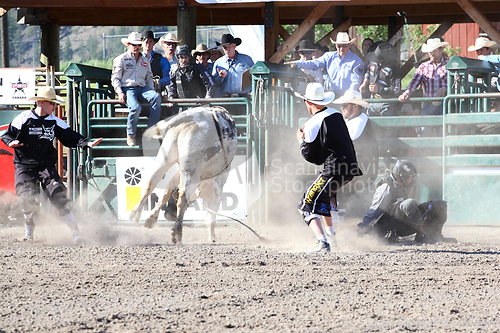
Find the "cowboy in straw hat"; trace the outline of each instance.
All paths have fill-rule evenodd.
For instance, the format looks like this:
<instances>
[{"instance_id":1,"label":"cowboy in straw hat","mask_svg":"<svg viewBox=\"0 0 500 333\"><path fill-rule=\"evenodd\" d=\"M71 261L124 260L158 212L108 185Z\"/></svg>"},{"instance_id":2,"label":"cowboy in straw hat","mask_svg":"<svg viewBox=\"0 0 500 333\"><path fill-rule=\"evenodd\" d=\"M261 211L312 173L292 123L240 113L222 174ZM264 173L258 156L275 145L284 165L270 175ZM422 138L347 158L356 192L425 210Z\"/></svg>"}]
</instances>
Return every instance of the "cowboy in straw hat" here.
<instances>
[{"instance_id":1,"label":"cowboy in straw hat","mask_svg":"<svg viewBox=\"0 0 500 333\"><path fill-rule=\"evenodd\" d=\"M171 65L178 64L178 61L175 55L176 48L179 42L180 41L177 41L176 35L172 33L168 33L163 36L159 39L160 44L164 51L165 55L165 56L169 61Z\"/></svg>"},{"instance_id":2,"label":"cowboy in straw hat","mask_svg":"<svg viewBox=\"0 0 500 333\"><path fill-rule=\"evenodd\" d=\"M154 86L154 90L160 94L170 82L170 78L169 74L170 70L170 62L164 57L161 54L154 51L154 45L158 42L160 38L155 38L154 33L150 30L145 30L142 34L142 38L143 42L142 46L143 50L143 55L150 61L151 69L153 76Z\"/></svg>"},{"instance_id":3,"label":"cowboy in straw hat","mask_svg":"<svg viewBox=\"0 0 500 333\"><path fill-rule=\"evenodd\" d=\"M364 71L364 64L360 57L348 48L355 39L349 39L348 33L341 32L337 34L336 41L331 40L337 47L337 52L328 52L318 59L305 61L301 60L288 62L284 63L302 69L317 70L326 69L328 76L328 83L329 85L327 90L332 91L337 95L343 95L345 91L349 89L358 90L363 81ZM344 73L350 73L347 75Z\"/></svg>"},{"instance_id":4,"label":"cowboy in straw hat","mask_svg":"<svg viewBox=\"0 0 500 333\"><path fill-rule=\"evenodd\" d=\"M343 118L339 111L325 106L333 101L335 94L331 92L325 92L321 84L314 82L307 85L305 95L294 93L304 100L308 111L313 116L295 133L300 147L300 152L306 161L319 165L324 164L323 170L308 188L298 206L304 220L314 233L317 239L317 245L308 252L330 252L330 245L326 236L328 235L335 236L331 219L331 204L336 210L336 193L341 187L349 182L356 176L363 175L357 164L354 147ZM322 216L328 228L323 229ZM335 156L342 156L342 158L332 158Z\"/></svg>"},{"instance_id":5,"label":"cowboy in straw hat","mask_svg":"<svg viewBox=\"0 0 500 333\"><path fill-rule=\"evenodd\" d=\"M56 92L54 88L49 86L44 86L46 87L41 87L38 89L38 93L37 95L32 97L27 100L29 102L33 102L44 101L51 102L59 104L64 104L65 100L59 96L56 95Z\"/></svg>"},{"instance_id":6,"label":"cowboy in straw hat","mask_svg":"<svg viewBox=\"0 0 500 333\"><path fill-rule=\"evenodd\" d=\"M369 207L371 197L366 197L369 191L364 191L369 184L373 184L378 175L378 171L379 149L372 123L365 111L371 106L366 101L362 100L362 96L360 92L353 90L347 90L344 95L337 99L332 103L340 106L350 137L353 142L355 149L358 163L361 167L363 171L363 176L355 178L349 186L343 188L338 194L338 202L341 207L346 209L346 216L360 218L364 215L363 206Z\"/></svg>"},{"instance_id":7,"label":"cowboy in straw hat","mask_svg":"<svg viewBox=\"0 0 500 333\"><path fill-rule=\"evenodd\" d=\"M128 46L129 44L136 45L142 45L142 39L141 35L137 32L131 32L127 38L121 38L121 42L123 45Z\"/></svg>"},{"instance_id":8,"label":"cowboy in straw hat","mask_svg":"<svg viewBox=\"0 0 500 333\"><path fill-rule=\"evenodd\" d=\"M136 45L137 39L141 41L141 35L136 32L132 32L127 40L127 45L128 51L120 55L114 59L111 77L111 82L121 104L126 104L129 109L127 124L127 144L134 147L136 143L137 126L142 108L138 98L142 97L151 105L148 126L149 127L155 125L160 119L161 97L154 89L155 88L149 59L142 55L140 51L141 42Z\"/></svg>"},{"instance_id":9,"label":"cowboy in straw hat","mask_svg":"<svg viewBox=\"0 0 500 333\"><path fill-rule=\"evenodd\" d=\"M370 61L369 66L366 72L364 81L359 90L362 94L368 92L371 99L376 99L384 98L385 99L398 97L401 90L401 81L402 75L400 70L395 62L398 57L397 49L391 44L385 41L377 41L368 48L367 53L367 57ZM372 103L369 111L369 115L377 115L394 116L398 114L399 103Z\"/></svg>"},{"instance_id":10,"label":"cowboy in straw hat","mask_svg":"<svg viewBox=\"0 0 500 333\"><path fill-rule=\"evenodd\" d=\"M413 78L405 91L398 98L400 102L406 102L412 93L422 84L424 97L438 97L438 93L443 94L447 88L447 72L445 67L449 60L443 52L444 48L450 44L443 41L440 38L432 38L422 45L422 51L428 53L430 60L424 62L420 64L415 73ZM442 115L442 104L435 105L431 102L424 104L420 115ZM421 135L425 136L429 136L433 135L429 128L423 128Z\"/></svg>"},{"instance_id":11,"label":"cowboy in straw hat","mask_svg":"<svg viewBox=\"0 0 500 333\"><path fill-rule=\"evenodd\" d=\"M222 97L241 96L245 96L250 92L251 88L250 86L242 90L242 78L245 71L253 67L254 63L251 57L236 51L236 46L240 45L242 41L240 38L236 38L229 34L223 34L220 43L216 42L216 44L222 46L225 55L217 60L213 66L212 75L216 85L221 91ZM231 107L235 113L242 113L241 106L231 106Z\"/></svg>"},{"instance_id":12,"label":"cowboy in straw hat","mask_svg":"<svg viewBox=\"0 0 500 333\"><path fill-rule=\"evenodd\" d=\"M490 55L491 53L491 48L498 44L494 41L492 41L485 37L479 37L475 40L475 44L468 47L468 51L470 52L472 51L476 51L477 56L484 55Z\"/></svg>"},{"instance_id":13,"label":"cowboy in straw hat","mask_svg":"<svg viewBox=\"0 0 500 333\"><path fill-rule=\"evenodd\" d=\"M195 59L197 64L201 65L207 72L211 74L213 67L213 63L209 62L210 57L212 52L213 51L206 46L208 45L202 44L198 44L195 49L194 48L191 52L192 55Z\"/></svg>"},{"instance_id":14,"label":"cowboy in straw hat","mask_svg":"<svg viewBox=\"0 0 500 333\"><path fill-rule=\"evenodd\" d=\"M351 90L347 90L345 94L334 101L333 104L341 105L342 112L345 119L349 119L353 118L352 114L351 109L358 109L362 112L362 109L357 107L357 106L365 108L369 108L370 104L362 99L362 95L359 91ZM348 112L344 113L344 111L345 110ZM356 113L358 112L353 112Z\"/></svg>"},{"instance_id":15,"label":"cowboy in straw hat","mask_svg":"<svg viewBox=\"0 0 500 333\"><path fill-rule=\"evenodd\" d=\"M224 51L221 45L217 45L217 46L212 48L211 51L212 51L211 54L210 59L212 63L214 63L220 58L223 56L224 56Z\"/></svg>"},{"instance_id":16,"label":"cowboy in straw hat","mask_svg":"<svg viewBox=\"0 0 500 333\"><path fill-rule=\"evenodd\" d=\"M65 100L56 95L54 87L45 86L38 89L38 94L27 101L36 102L35 108L21 113L13 120L8 129L2 136L2 141L8 146L15 149L14 165L16 170L15 182L16 192L18 196L18 202L24 214L26 232L23 240L30 242L34 240L34 232L35 226L33 213L37 205L35 199L40 196L38 182L70 229L74 242L78 244L83 242L77 223L71 209L71 202L67 195L67 190L56 170L57 156L57 151L54 147L54 140L57 139L68 148L93 148L103 140L102 138L92 141L75 132L65 122L54 115L56 104L63 104Z\"/></svg>"}]
</instances>

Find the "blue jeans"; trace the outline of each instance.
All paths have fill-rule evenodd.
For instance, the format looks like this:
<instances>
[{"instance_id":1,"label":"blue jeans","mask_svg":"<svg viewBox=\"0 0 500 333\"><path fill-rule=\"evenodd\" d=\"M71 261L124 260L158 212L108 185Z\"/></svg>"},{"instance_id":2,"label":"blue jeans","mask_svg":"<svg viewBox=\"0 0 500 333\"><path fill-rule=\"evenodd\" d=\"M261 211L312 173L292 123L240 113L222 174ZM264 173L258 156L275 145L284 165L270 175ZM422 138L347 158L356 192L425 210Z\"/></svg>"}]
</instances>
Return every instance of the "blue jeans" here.
<instances>
[{"instance_id":1,"label":"blue jeans","mask_svg":"<svg viewBox=\"0 0 500 333\"><path fill-rule=\"evenodd\" d=\"M126 103L129 110L127 125L127 136L134 137L136 136L137 126L142 108L139 102L139 98L144 99L151 105L149 118L148 127L155 125L160 119L161 98L160 95L153 90L147 87L125 87L121 89L126 95Z\"/></svg>"},{"instance_id":2,"label":"blue jeans","mask_svg":"<svg viewBox=\"0 0 500 333\"><path fill-rule=\"evenodd\" d=\"M434 105L431 103L424 103L422 108L421 115L442 115L443 113L443 106L442 104L438 105ZM438 128L434 130L432 127L421 127L419 134L422 137L427 137L442 136L443 129L442 128Z\"/></svg>"}]
</instances>

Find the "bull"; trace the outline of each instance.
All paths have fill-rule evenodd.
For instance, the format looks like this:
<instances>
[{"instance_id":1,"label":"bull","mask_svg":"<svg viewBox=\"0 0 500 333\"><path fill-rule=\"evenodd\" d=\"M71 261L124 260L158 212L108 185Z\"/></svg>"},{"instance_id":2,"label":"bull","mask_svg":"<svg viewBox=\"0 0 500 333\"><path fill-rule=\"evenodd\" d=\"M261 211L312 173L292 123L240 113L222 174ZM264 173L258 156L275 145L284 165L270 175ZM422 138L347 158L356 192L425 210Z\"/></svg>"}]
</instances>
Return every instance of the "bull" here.
<instances>
[{"instance_id":1,"label":"bull","mask_svg":"<svg viewBox=\"0 0 500 333\"><path fill-rule=\"evenodd\" d=\"M233 119L224 108L216 106L212 107L202 106L185 111L174 117L159 122L144 133L143 139L162 138L162 142L156 158L156 167L146 186L145 192L140 201L130 213L130 219L138 222L145 203L162 178L165 177L168 184L162 198L157 204L145 222L146 227L153 228L157 221L161 208L171 197L175 191L177 195L175 221L172 232L172 240L174 244L182 244L182 230L184 214L190 202L198 196L202 198L208 210L207 216L205 221L209 231L209 242L215 242L215 228L216 214L221 202L222 189L227 179L232 161L237 149L237 140L236 127ZM175 171L168 172L171 168Z\"/></svg>"}]
</instances>

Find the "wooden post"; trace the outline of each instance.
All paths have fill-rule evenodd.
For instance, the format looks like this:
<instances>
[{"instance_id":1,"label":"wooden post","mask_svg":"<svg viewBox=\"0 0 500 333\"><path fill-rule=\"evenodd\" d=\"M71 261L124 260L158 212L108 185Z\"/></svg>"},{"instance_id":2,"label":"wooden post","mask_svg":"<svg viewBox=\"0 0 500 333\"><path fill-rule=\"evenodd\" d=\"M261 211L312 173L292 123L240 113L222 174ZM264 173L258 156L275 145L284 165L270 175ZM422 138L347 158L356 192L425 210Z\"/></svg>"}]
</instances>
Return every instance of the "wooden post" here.
<instances>
[{"instance_id":1,"label":"wooden post","mask_svg":"<svg viewBox=\"0 0 500 333\"><path fill-rule=\"evenodd\" d=\"M60 66L59 62L60 56L59 49L60 51L60 38L59 33L60 27L57 25L41 25L41 54L40 59L42 66L53 66L56 72L60 70Z\"/></svg>"},{"instance_id":2,"label":"wooden post","mask_svg":"<svg viewBox=\"0 0 500 333\"><path fill-rule=\"evenodd\" d=\"M189 6L185 5L178 7L177 12L177 31L178 35L177 37L180 42L179 44L188 44L190 51L196 47L196 7Z\"/></svg>"},{"instance_id":3,"label":"wooden post","mask_svg":"<svg viewBox=\"0 0 500 333\"><path fill-rule=\"evenodd\" d=\"M1 33L2 55L2 67L5 68L10 67L9 60L9 53L10 55L9 49L8 28L8 11L4 12L1 18Z\"/></svg>"},{"instance_id":4,"label":"wooden post","mask_svg":"<svg viewBox=\"0 0 500 333\"><path fill-rule=\"evenodd\" d=\"M265 5L265 58L267 62L274 53L279 45L278 36L280 30L279 15L279 7L277 7L274 1L270 2L266 2Z\"/></svg>"}]
</instances>

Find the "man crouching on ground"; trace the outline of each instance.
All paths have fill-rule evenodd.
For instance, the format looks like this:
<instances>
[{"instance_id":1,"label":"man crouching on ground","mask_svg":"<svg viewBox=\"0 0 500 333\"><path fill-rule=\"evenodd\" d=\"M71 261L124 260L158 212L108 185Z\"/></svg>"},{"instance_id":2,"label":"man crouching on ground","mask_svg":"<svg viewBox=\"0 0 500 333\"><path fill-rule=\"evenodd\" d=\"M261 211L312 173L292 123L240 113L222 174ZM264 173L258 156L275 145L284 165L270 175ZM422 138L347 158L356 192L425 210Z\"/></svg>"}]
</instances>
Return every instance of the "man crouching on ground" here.
<instances>
[{"instance_id":1,"label":"man crouching on ground","mask_svg":"<svg viewBox=\"0 0 500 333\"><path fill-rule=\"evenodd\" d=\"M441 200L425 202L419 205L414 198L416 191L417 170L410 161L398 160L391 173L378 182L371 206L362 222L357 225L360 236L371 233L393 242L397 241L399 237L415 235L415 241L419 243L450 242L457 242L456 238L443 238L442 229L447 219L447 203Z\"/></svg>"},{"instance_id":2,"label":"man crouching on ground","mask_svg":"<svg viewBox=\"0 0 500 333\"><path fill-rule=\"evenodd\" d=\"M308 111L312 116L297 133L297 139L299 143L301 153L305 160L317 165L324 165L324 169L310 185L307 189L298 207L307 225L312 229L318 240L317 246L307 252L330 252L330 245L323 230L321 217L331 218L330 211L336 208L336 193L341 187L349 182L356 176L363 175L357 163L355 150L341 112L335 109L326 107L326 105L331 103L335 97L334 92L324 92L322 84L314 82L307 85L305 95L294 93L298 97L304 99Z\"/></svg>"}]
</instances>

